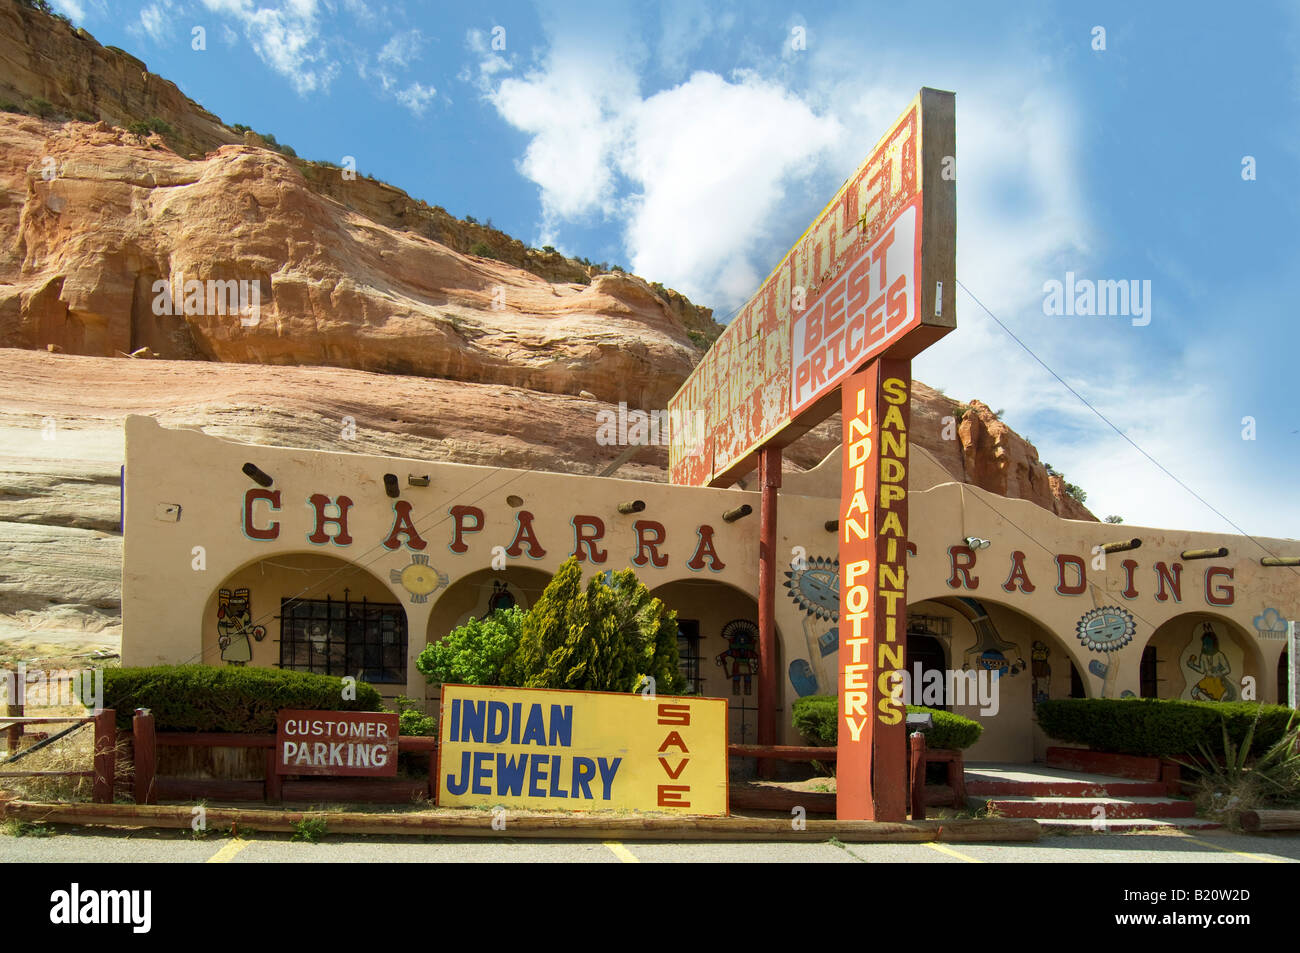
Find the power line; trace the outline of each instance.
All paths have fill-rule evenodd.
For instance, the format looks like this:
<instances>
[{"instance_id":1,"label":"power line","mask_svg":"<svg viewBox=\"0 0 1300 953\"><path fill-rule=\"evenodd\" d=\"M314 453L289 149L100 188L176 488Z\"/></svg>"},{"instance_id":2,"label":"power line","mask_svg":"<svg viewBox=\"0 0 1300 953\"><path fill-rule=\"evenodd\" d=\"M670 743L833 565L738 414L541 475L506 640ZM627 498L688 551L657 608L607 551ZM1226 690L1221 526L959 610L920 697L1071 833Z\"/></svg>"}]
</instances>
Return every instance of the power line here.
<instances>
[{"instance_id":1,"label":"power line","mask_svg":"<svg viewBox=\"0 0 1300 953\"><path fill-rule=\"evenodd\" d=\"M1166 475L1244 537L1248 539L1270 556L1278 555L1242 528L1170 471L1131 438L1058 374L1012 331L958 279L957 284L992 320L1044 369L1105 424ZM1295 574L1296 568L1290 567Z\"/></svg>"}]
</instances>

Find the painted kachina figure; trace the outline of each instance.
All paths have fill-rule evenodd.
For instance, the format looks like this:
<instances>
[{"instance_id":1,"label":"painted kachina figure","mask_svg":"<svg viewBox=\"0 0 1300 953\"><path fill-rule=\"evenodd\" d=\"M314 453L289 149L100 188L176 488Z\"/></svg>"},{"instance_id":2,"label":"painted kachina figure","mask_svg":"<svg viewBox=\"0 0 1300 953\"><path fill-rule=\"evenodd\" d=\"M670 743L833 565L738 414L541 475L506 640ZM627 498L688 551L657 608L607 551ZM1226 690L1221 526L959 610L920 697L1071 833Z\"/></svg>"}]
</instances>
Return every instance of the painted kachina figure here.
<instances>
[{"instance_id":1,"label":"painted kachina figure","mask_svg":"<svg viewBox=\"0 0 1300 953\"><path fill-rule=\"evenodd\" d=\"M1192 655L1186 661L1186 667L1203 676L1192 688L1191 695L1194 700L1209 701L1231 701L1235 699L1235 691L1230 681L1225 677L1231 673L1231 666L1225 654L1220 650L1219 639L1211 623L1207 622L1202 627L1200 656Z\"/></svg>"},{"instance_id":2,"label":"painted kachina figure","mask_svg":"<svg viewBox=\"0 0 1300 953\"><path fill-rule=\"evenodd\" d=\"M507 582L494 581L492 593L488 600L488 606L484 618L489 618L496 610L507 610L514 607L517 603L515 597L509 590Z\"/></svg>"},{"instance_id":3,"label":"painted kachina figure","mask_svg":"<svg viewBox=\"0 0 1300 953\"><path fill-rule=\"evenodd\" d=\"M716 656L715 663L726 668L732 681L733 695L741 695L741 684L743 678L743 695L750 695L752 690L752 676L758 672L759 657L756 647L757 627L747 620L734 620L722 628L721 637L728 642L728 648Z\"/></svg>"},{"instance_id":4,"label":"painted kachina figure","mask_svg":"<svg viewBox=\"0 0 1300 953\"><path fill-rule=\"evenodd\" d=\"M252 626L250 595L247 587L233 590L220 589L217 615L218 639L222 659L229 664L243 666L252 658L250 635L259 642L265 638L266 630L264 626Z\"/></svg>"},{"instance_id":5,"label":"painted kachina figure","mask_svg":"<svg viewBox=\"0 0 1300 953\"><path fill-rule=\"evenodd\" d=\"M1031 648L1031 673L1033 681L1032 692L1034 705L1049 699L1051 668L1047 660L1050 653L1049 649L1042 641L1033 641Z\"/></svg>"}]
</instances>

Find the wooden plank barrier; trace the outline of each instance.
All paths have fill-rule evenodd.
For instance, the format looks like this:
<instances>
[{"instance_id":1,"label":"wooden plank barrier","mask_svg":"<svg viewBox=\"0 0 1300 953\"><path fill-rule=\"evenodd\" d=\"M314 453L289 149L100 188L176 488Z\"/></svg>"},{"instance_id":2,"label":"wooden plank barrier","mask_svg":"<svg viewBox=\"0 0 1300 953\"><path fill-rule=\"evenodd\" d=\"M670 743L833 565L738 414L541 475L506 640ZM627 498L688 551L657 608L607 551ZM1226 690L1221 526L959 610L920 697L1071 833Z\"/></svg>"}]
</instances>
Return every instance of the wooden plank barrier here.
<instances>
[{"instance_id":1,"label":"wooden plank barrier","mask_svg":"<svg viewBox=\"0 0 1300 953\"><path fill-rule=\"evenodd\" d=\"M494 816L485 812L420 812L398 813L314 812L207 807L206 824L217 829L234 826L238 831L292 832L305 819L325 820L327 833L387 835L558 838L621 840L822 842L834 837L845 843L910 842L984 843L1037 841L1042 830L1033 819L991 818L901 822L809 820L798 830L786 818L670 817L657 816L504 814L505 828L493 829ZM0 817L52 823L189 829L194 815L188 805L54 804L11 801L0 803Z\"/></svg>"}]
</instances>

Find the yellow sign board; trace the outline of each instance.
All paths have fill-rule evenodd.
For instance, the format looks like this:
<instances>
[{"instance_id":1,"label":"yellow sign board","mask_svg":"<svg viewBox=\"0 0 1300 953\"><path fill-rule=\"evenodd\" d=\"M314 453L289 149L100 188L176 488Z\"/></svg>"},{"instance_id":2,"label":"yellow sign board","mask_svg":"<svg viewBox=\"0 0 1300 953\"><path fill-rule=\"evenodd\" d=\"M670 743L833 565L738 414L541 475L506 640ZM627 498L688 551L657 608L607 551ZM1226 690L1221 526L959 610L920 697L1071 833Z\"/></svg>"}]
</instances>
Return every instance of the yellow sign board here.
<instances>
[{"instance_id":1,"label":"yellow sign board","mask_svg":"<svg viewBox=\"0 0 1300 953\"><path fill-rule=\"evenodd\" d=\"M502 806L538 810L636 810L698 815L728 814L727 704L724 699L456 685L443 685L439 731L438 802L439 806L480 807Z\"/></svg>"}]
</instances>

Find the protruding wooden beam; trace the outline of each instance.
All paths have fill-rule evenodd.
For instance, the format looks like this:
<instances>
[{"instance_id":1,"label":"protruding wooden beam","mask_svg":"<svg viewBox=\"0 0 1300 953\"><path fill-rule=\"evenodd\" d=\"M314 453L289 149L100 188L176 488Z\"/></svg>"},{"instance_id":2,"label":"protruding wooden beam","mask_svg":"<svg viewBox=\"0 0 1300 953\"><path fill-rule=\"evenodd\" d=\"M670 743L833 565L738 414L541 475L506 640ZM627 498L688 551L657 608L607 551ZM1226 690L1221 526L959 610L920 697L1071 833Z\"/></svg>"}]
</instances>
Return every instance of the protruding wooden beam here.
<instances>
[{"instance_id":1,"label":"protruding wooden beam","mask_svg":"<svg viewBox=\"0 0 1300 953\"><path fill-rule=\"evenodd\" d=\"M825 521L824 526L825 530L832 533L837 532L839 527L839 520L837 519Z\"/></svg>"},{"instance_id":2,"label":"protruding wooden beam","mask_svg":"<svg viewBox=\"0 0 1300 953\"><path fill-rule=\"evenodd\" d=\"M1109 554L1134 550L1141 547L1142 543L1141 538L1134 538L1129 540L1107 543L1102 546L1103 552Z\"/></svg>"},{"instance_id":3,"label":"protruding wooden beam","mask_svg":"<svg viewBox=\"0 0 1300 953\"><path fill-rule=\"evenodd\" d=\"M749 515L753 512L752 506L748 504L742 504L741 506L725 511L722 516L723 522L731 523Z\"/></svg>"},{"instance_id":4,"label":"protruding wooden beam","mask_svg":"<svg viewBox=\"0 0 1300 953\"><path fill-rule=\"evenodd\" d=\"M1229 550L1225 547L1220 547L1216 549L1198 549L1181 551L1180 558L1184 560L1190 560L1212 558L1220 558L1225 557L1229 554Z\"/></svg>"},{"instance_id":5,"label":"protruding wooden beam","mask_svg":"<svg viewBox=\"0 0 1300 953\"><path fill-rule=\"evenodd\" d=\"M398 477L392 473L386 473L383 478L386 493L389 498L398 498L400 495L400 487Z\"/></svg>"},{"instance_id":6,"label":"protruding wooden beam","mask_svg":"<svg viewBox=\"0 0 1300 953\"><path fill-rule=\"evenodd\" d=\"M620 514L628 515L645 511L646 505L643 500L623 501L617 505L617 509Z\"/></svg>"},{"instance_id":7,"label":"protruding wooden beam","mask_svg":"<svg viewBox=\"0 0 1300 953\"><path fill-rule=\"evenodd\" d=\"M252 479L262 487L270 487L274 481L272 477L250 462L246 462L241 469L243 473Z\"/></svg>"},{"instance_id":8,"label":"protruding wooden beam","mask_svg":"<svg viewBox=\"0 0 1300 953\"><path fill-rule=\"evenodd\" d=\"M1265 557L1260 560L1260 564L1265 567L1291 567L1300 566L1300 557Z\"/></svg>"}]
</instances>

